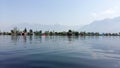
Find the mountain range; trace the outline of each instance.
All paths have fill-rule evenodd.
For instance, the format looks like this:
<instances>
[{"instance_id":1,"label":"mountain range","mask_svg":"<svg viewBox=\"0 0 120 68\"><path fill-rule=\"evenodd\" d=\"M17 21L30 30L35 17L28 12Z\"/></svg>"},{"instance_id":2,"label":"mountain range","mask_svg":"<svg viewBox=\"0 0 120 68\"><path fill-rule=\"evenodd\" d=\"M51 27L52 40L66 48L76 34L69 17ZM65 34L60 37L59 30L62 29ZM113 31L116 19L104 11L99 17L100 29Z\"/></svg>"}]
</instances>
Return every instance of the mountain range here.
<instances>
[{"instance_id":1,"label":"mountain range","mask_svg":"<svg viewBox=\"0 0 120 68\"><path fill-rule=\"evenodd\" d=\"M80 28L80 31L95 32L120 32L120 17L115 17L117 18L107 19L96 21L95 21L89 24L84 26L85 27Z\"/></svg>"},{"instance_id":2,"label":"mountain range","mask_svg":"<svg viewBox=\"0 0 120 68\"><path fill-rule=\"evenodd\" d=\"M83 26L78 26L80 25L76 26L71 26L56 24L52 25L48 25L36 24L24 23L16 24L12 25L14 24L10 25L4 25L7 27L1 26L0 25L0 30L6 31L4 30L9 31L15 27L16 27L21 30L23 30L25 28L29 29L33 29L35 32L35 30L50 31L68 31L69 29L77 31L81 32L79 31L93 32L102 32L100 33L105 32L120 32L120 17L116 17L116 18L109 19L99 20L92 22L90 24Z\"/></svg>"},{"instance_id":3,"label":"mountain range","mask_svg":"<svg viewBox=\"0 0 120 68\"><path fill-rule=\"evenodd\" d=\"M82 26L70 26L57 24L50 25L40 24L36 24L24 23L20 23L18 24L14 24L13 26L13 24L9 26L3 27L2 26L3 31L9 31L16 27L20 30L22 31L23 30L26 28L29 30L29 29L33 29L35 31L40 31L38 30L47 31L59 31L57 32L62 31L68 31L69 29L74 30L76 30L80 28Z\"/></svg>"}]
</instances>

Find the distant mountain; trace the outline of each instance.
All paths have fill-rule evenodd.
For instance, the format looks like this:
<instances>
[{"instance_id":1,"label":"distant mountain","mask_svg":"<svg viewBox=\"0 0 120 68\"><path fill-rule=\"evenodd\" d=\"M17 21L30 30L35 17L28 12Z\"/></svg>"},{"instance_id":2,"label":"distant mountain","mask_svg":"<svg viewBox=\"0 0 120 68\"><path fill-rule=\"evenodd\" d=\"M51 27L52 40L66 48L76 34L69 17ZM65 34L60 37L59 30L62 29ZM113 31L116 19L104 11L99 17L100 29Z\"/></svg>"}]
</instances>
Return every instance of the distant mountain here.
<instances>
[{"instance_id":1,"label":"distant mountain","mask_svg":"<svg viewBox=\"0 0 120 68\"><path fill-rule=\"evenodd\" d=\"M69 29L74 30L76 30L80 28L80 26L69 26L57 24L52 25L48 25L36 24L32 23L34 24L26 23L21 23L19 24L14 24L13 26L13 24L6 27L2 27L3 31L9 31L15 27L16 27L20 30L24 30L26 27L29 31L29 29L33 29L34 31L38 30L47 31L68 31Z\"/></svg>"},{"instance_id":2,"label":"distant mountain","mask_svg":"<svg viewBox=\"0 0 120 68\"><path fill-rule=\"evenodd\" d=\"M120 17L116 17L116 18L111 19L107 19L91 22L93 23L83 26L85 27L80 28L80 31L95 32L120 32Z\"/></svg>"},{"instance_id":3,"label":"distant mountain","mask_svg":"<svg viewBox=\"0 0 120 68\"><path fill-rule=\"evenodd\" d=\"M29 29L33 29L34 31L38 30L47 31L68 31L69 29L79 31L94 32L101 32L99 33L106 32L104 33L109 32L120 32L120 17L117 17L112 19L107 19L91 22L93 23L83 26L78 26L80 25L76 26L69 26L57 24L52 25L48 25L36 24L32 23L34 24L26 23L15 24L13 25L14 24L10 25L6 25L4 24L5 23L1 24L6 26L1 26L0 24L0 30L3 31L9 31L15 27L16 27L20 30L24 30L22 29L27 28L29 31Z\"/></svg>"}]
</instances>

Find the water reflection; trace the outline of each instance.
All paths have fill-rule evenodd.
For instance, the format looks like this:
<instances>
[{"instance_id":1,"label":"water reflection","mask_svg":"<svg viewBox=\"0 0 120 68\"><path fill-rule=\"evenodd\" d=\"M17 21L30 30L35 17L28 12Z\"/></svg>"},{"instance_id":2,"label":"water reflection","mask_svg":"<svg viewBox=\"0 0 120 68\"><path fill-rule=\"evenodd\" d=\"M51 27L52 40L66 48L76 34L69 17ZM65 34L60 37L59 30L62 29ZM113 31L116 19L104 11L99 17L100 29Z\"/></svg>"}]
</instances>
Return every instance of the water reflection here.
<instances>
[{"instance_id":1,"label":"water reflection","mask_svg":"<svg viewBox=\"0 0 120 68\"><path fill-rule=\"evenodd\" d=\"M42 40L42 36L33 36L32 38L37 41L39 41L41 44ZM33 38L33 37L34 37L35 38Z\"/></svg>"},{"instance_id":2,"label":"water reflection","mask_svg":"<svg viewBox=\"0 0 120 68\"><path fill-rule=\"evenodd\" d=\"M27 41L27 36L23 36L23 40L25 44Z\"/></svg>"},{"instance_id":3,"label":"water reflection","mask_svg":"<svg viewBox=\"0 0 120 68\"><path fill-rule=\"evenodd\" d=\"M29 40L32 41L33 37L34 36L29 36Z\"/></svg>"},{"instance_id":4,"label":"water reflection","mask_svg":"<svg viewBox=\"0 0 120 68\"><path fill-rule=\"evenodd\" d=\"M82 40L89 39L99 39L99 36L80 36L81 41Z\"/></svg>"},{"instance_id":5,"label":"water reflection","mask_svg":"<svg viewBox=\"0 0 120 68\"><path fill-rule=\"evenodd\" d=\"M79 67L86 68L120 68L120 64L117 63L120 63L120 45L119 47L120 41L120 37L116 37L92 36L7 36L5 37L0 37L3 40L8 41L4 43L0 42L0 64L0 68L2 68L1 65L4 68L24 68L24 64L25 66L25 68L34 68L36 67L41 68L46 66L49 68L81 68ZM11 43L15 43L15 45L11 44ZM18 45L20 46L16 46L16 45ZM39 46L36 45L41 45ZM69 43L70 41L70 45ZM4 59L6 60L3 60ZM117 67L114 67L115 66Z\"/></svg>"},{"instance_id":6,"label":"water reflection","mask_svg":"<svg viewBox=\"0 0 120 68\"><path fill-rule=\"evenodd\" d=\"M64 40L71 42L72 42L76 40L80 40L78 39L82 40L86 40L87 39L88 40L89 39L93 40L91 39L99 39L99 36L11 36L11 40L15 43L18 41L23 39L23 43L31 42L29 43L32 44L34 39L35 42L35 40L41 42L51 41Z\"/></svg>"},{"instance_id":7,"label":"water reflection","mask_svg":"<svg viewBox=\"0 0 120 68\"><path fill-rule=\"evenodd\" d=\"M79 39L79 36L67 36L69 42L71 42L75 40Z\"/></svg>"},{"instance_id":8,"label":"water reflection","mask_svg":"<svg viewBox=\"0 0 120 68\"><path fill-rule=\"evenodd\" d=\"M20 37L18 36L11 36L11 40L16 41L20 39Z\"/></svg>"},{"instance_id":9,"label":"water reflection","mask_svg":"<svg viewBox=\"0 0 120 68\"><path fill-rule=\"evenodd\" d=\"M120 38L120 37L112 37L106 36L108 37L104 36L99 37L101 36L11 36L11 38L12 42L16 45L17 42L20 41L22 42L20 43L30 43L31 44L35 42L40 42L40 43L44 42L48 42L49 41L50 42L63 41L63 40L68 42L72 42L70 43L77 41L87 41L85 42L89 41L89 42L93 40L94 42L98 42L100 40L104 39L104 41L109 42L106 40L109 40L112 44L113 42L111 41L116 40L119 40ZM98 47L100 47L99 45ZM116 41L114 41L114 42L115 42ZM104 42L104 44L105 44L105 43Z\"/></svg>"},{"instance_id":10,"label":"water reflection","mask_svg":"<svg viewBox=\"0 0 120 68\"><path fill-rule=\"evenodd\" d=\"M32 44L33 36L31 34L29 37L30 44Z\"/></svg>"},{"instance_id":11,"label":"water reflection","mask_svg":"<svg viewBox=\"0 0 120 68\"><path fill-rule=\"evenodd\" d=\"M18 40L20 39L20 36L18 36L14 35L16 36L11 36L11 40L13 41L14 45L16 45Z\"/></svg>"}]
</instances>

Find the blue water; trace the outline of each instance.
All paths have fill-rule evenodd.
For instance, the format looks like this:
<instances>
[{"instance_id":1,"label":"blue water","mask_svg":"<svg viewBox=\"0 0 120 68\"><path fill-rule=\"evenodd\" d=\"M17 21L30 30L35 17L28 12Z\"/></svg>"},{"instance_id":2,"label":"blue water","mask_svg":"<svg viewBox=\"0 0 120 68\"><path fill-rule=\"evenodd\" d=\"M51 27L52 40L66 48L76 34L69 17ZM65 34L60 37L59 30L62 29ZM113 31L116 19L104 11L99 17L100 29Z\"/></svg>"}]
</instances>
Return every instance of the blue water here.
<instances>
[{"instance_id":1,"label":"blue water","mask_svg":"<svg viewBox=\"0 0 120 68\"><path fill-rule=\"evenodd\" d=\"M120 37L118 36L108 37L102 36L98 37L93 36L79 37L72 36L74 37L60 36L0 36L0 68L120 68Z\"/></svg>"}]
</instances>

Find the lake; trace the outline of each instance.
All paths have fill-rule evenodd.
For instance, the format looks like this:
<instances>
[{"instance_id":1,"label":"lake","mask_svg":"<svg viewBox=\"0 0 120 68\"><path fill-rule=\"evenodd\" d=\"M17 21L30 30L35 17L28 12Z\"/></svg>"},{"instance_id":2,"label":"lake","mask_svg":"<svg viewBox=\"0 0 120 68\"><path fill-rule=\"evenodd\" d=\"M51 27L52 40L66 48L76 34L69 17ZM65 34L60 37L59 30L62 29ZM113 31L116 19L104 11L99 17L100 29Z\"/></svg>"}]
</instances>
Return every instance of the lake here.
<instances>
[{"instance_id":1,"label":"lake","mask_svg":"<svg viewBox=\"0 0 120 68\"><path fill-rule=\"evenodd\" d=\"M67 36L5 36L1 35L0 38L0 68L120 68L120 37L118 36L78 36L80 37L74 36L69 37Z\"/></svg>"}]
</instances>

